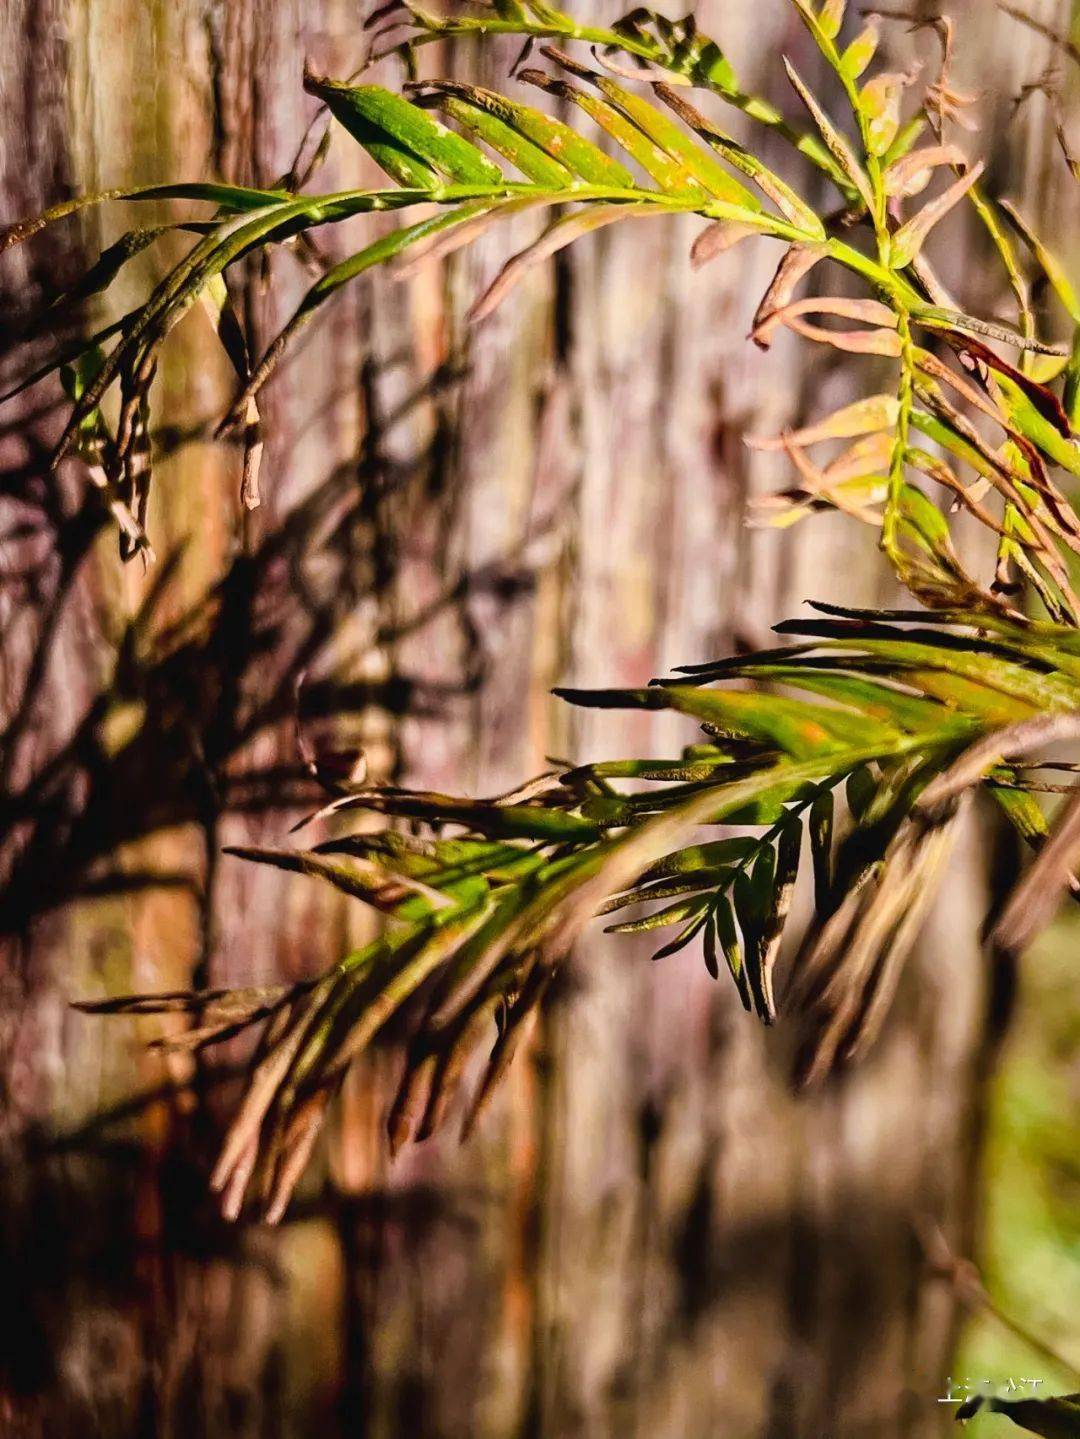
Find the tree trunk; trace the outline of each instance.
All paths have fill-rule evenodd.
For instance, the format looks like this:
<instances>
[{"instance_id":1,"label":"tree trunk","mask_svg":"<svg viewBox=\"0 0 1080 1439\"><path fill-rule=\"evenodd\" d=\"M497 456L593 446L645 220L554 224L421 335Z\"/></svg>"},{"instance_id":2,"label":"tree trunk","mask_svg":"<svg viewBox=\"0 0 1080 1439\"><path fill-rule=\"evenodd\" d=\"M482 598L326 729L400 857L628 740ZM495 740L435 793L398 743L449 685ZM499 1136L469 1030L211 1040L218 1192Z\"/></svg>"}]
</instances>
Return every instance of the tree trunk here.
<instances>
[{"instance_id":1,"label":"tree trunk","mask_svg":"<svg viewBox=\"0 0 1080 1439\"><path fill-rule=\"evenodd\" d=\"M318 971L366 932L367 920L309 882L220 857L226 842L278 841L303 808L291 730L294 683L302 673L305 712L366 749L375 772L453 792L497 793L558 757L670 752L694 736L674 715L568 714L547 695L552 683L624 685L760 638L807 597L871 603L888 598L873 540L830 518L779 535L745 530L748 499L783 482L783 466L752 458L741 442L842 402L849 372L786 340L764 357L743 339L778 254L753 243L691 274L688 220L606 229L527 281L482 329L465 326L466 303L528 232L528 220L402 286L382 274L352 287L317 322L267 394L263 508L240 514L237 455L207 436L232 382L207 319L196 310L172 336L155 393L161 455L149 519L159 567L119 569L113 533L88 520L73 476L54 505L43 455L57 417L27 398L0 432L6 531L29 511L40 529L4 544L4 575L42 563L46 597L1 599L7 713L32 694L6 761L11 794L59 753L67 767L59 807L38 804L38 848L8 835L0 1045L2 1155L0 1429L17 1434L630 1436L807 1439L936 1435L957 1317L951 1295L925 1271L918 1235L938 1228L962 1251L975 1232L978 1128L987 1039L988 976L975 939L985 900L979 837L967 833L884 1038L862 1070L809 1100L787 1093L785 1033L759 1030L689 950L656 968L635 944L589 932L479 1134L460 1149L450 1133L387 1163L381 1123L397 1060L380 1048L350 1076L333 1133L282 1229L221 1226L203 1192L224 1103L212 1069L195 1072L194 1100L173 1092L189 1072L138 1047L158 1031L72 1014L71 998L191 983L263 983ZM352 72L365 48L356 7L337 0L187 0L147 6L128 0L12 0L0 39L5 222L82 189L206 174L265 184L288 171L311 109L299 86L304 58L334 76ZM133 711L114 697L79 748L68 744L88 704L109 686L111 648L178 546L185 546L153 623L161 627L222 583L200 647L163 659ZM782 0L708 0L698 24L727 44L745 85L780 99L779 53L812 72L805 36ZM983 149L1005 130L1008 97L1045 67L1044 42L966 1L959 78L1005 96ZM0 281L13 305L79 271L124 220L98 210L5 256ZM254 267L232 285L258 349L291 310L308 279L282 254L268 290ZM433 69L503 81L514 50L427 53ZM1050 129L1029 106L1008 141L1033 176L1050 164ZM330 191L370 175L341 133L317 185ZM115 851L130 885L122 894L78 895ZM944 279L971 290L978 237L965 231ZM101 735L130 721L138 740L117 752ZM366 226L323 241L342 253ZM895 26L901 66L914 42Z\"/></svg>"}]
</instances>

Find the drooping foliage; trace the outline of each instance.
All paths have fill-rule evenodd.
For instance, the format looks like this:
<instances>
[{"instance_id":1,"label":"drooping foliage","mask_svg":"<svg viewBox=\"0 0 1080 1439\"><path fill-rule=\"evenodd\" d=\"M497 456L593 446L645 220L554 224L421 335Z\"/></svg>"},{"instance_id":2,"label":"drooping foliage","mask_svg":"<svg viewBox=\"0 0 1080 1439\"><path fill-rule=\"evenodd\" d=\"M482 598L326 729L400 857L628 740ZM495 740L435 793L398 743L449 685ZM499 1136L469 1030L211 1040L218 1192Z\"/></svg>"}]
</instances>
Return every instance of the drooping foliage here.
<instances>
[{"instance_id":1,"label":"drooping foliage","mask_svg":"<svg viewBox=\"0 0 1080 1439\"><path fill-rule=\"evenodd\" d=\"M503 0L462 18L437 19L413 5L380 12L377 39L408 61L402 90L306 76L307 88L389 177L385 188L315 195L291 176L266 191L215 183L165 185L71 201L6 233L10 245L87 203L158 198L209 203L211 217L131 233L104 253L61 308L105 289L129 259L171 228L192 233L191 248L132 313L67 347L25 384L59 367L72 404L55 458L78 457L116 519L124 556L147 550L149 387L167 333L196 302L209 308L240 379L222 430L244 434L243 502L258 503L259 393L297 333L338 289L370 270L446 256L525 210L547 215L541 235L503 266L471 310L480 322L532 268L601 226L686 212L702 217L693 263L718 263L733 246L765 237L782 245L777 272L754 317L752 339L766 349L781 328L851 356L873 376L856 402L780 438L750 441L790 457L793 485L761 507L763 521L788 526L823 508L839 509L878 531L883 557L922 609L874 612L828 610L781 627L783 647L689 668L636 690L562 692L574 705L678 710L704 731L677 759L616 759L543 775L511 794L481 801L365 784L340 787L323 816L373 812L407 824L335 837L307 849L246 849L244 858L321 878L384 914L384 932L313 983L271 990L142 996L87 1007L115 1012L183 1010L199 1017L180 1042L194 1048L263 1025L247 1091L214 1175L234 1215L259 1165L269 1215L281 1216L345 1069L395 1016L408 1014L411 1038L388 1123L392 1147L438 1128L475 1048L494 1030L495 1044L465 1114L468 1129L496 1085L575 937L598 911L617 932L658 931L658 959L698 942L711 974L727 970L745 1007L770 1024L781 1010L800 1028L799 1076L812 1081L862 1054L879 1029L949 851L958 814L978 791L999 807L1036 856L996 926L994 943L1018 952L1070 882L1080 805L1047 812L1049 746L1080 737L1080 600L1073 585L1080 521L1066 491L1080 472L1080 345L1039 336L1028 297L1030 275L1050 286L1066 333L1080 335L1080 300L1061 266L1019 212L984 191L982 166L955 137L964 99L949 85L948 64L919 98L908 76L873 68L880 24L859 27L842 0L790 0L834 78L821 99L784 60L805 124L793 129L771 103L745 92L719 41L642 9L608 29L582 25L546 4ZM311 234L352 216L403 210L402 224L321 273L266 354L252 358L222 277L245 256L280 245L312 262ZM936 226L959 204L975 207L1016 299L1012 320L970 315L947 293L932 264ZM513 96L451 79L417 81L416 54L433 39L523 36ZM812 876L815 914L778 999L773 976L799 870ZM790 142L795 178L784 178L725 129L725 107ZM962 510L994 537L993 573L980 577L961 555L952 518ZM798 189L807 165L828 179L834 200L819 212ZM825 292L800 296L811 270ZM535 106L518 97L521 84L541 93Z\"/></svg>"}]
</instances>

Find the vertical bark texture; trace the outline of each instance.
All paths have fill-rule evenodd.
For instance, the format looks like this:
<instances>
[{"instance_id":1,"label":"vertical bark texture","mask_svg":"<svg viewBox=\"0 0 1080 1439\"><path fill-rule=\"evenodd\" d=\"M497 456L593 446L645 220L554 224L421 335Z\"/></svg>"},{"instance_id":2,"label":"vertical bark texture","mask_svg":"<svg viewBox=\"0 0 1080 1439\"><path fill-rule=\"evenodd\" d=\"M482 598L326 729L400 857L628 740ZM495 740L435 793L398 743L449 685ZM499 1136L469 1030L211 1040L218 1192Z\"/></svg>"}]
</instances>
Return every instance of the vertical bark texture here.
<instances>
[{"instance_id":1,"label":"vertical bark texture","mask_svg":"<svg viewBox=\"0 0 1080 1439\"><path fill-rule=\"evenodd\" d=\"M304 707L367 747L375 770L450 791L507 789L553 754L586 758L669 749L691 737L670 715L566 715L547 696L551 683L632 684L750 637L808 596L868 603L885 597L872 543L831 520L780 538L745 531L747 499L781 478L740 442L843 400L847 378L794 344L761 357L742 338L777 255L753 244L691 275L688 224L653 221L606 230L527 282L483 329L463 325L465 303L527 231L490 234L447 269L357 285L316 322L268 395L263 508L240 518L237 454L208 441L207 423L231 385L206 318L194 312L174 334L157 388L162 458L149 520L159 555L179 554L154 622L162 625L213 593L201 643L163 661L139 694L103 707L72 754L69 740L110 674L118 629L143 605L160 571L119 570L113 536L85 518L76 484L55 493L42 465L55 416L33 399L6 410L2 429L3 705L8 720L31 691L4 783L12 789L60 753L70 775L39 853L5 841L11 935L0 972L0 1331L0 1432L18 1434L603 1436L910 1439L937 1434L955 1316L950 1297L925 1276L916 1232L935 1223L961 1248L970 1242L986 979L974 940L983 899L977 837L967 837L882 1044L861 1072L816 1098L794 1103L784 1086L784 1036L760 1032L688 952L658 970L632 945L589 934L480 1134L463 1149L448 1135L387 1165L380 1129L395 1056L381 1049L355 1070L316 1171L280 1231L216 1224L202 1193L221 1104L208 1074L183 1104L166 1093L185 1073L143 1053L130 1028L74 1016L65 1006L78 994L297 977L331 962L366 921L310 884L219 857L223 843L281 836L301 804L290 723L296 676L304 673ZM311 109L300 89L302 62L344 76L364 53L357 8L343 0L9 0L0 19L2 219L32 212L74 190L206 173L265 184L288 170ZM811 70L805 38L782 0L707 0L697 18L726 42L746 83L780 97L779 53ZM963 39L958 79L1009 96L1046 66L1045 44L973 0L956 0ZM116 237L117 216L94 211L5 258L1 283L13 311ZM230 284L258 344L301 294L306 277L283 255L269 289L255 268ZM1060 176L1037 99L1014 125L1006 151L1028 176ZM119 869L172 881L56 904L119 845ZM434 66L503 81L511 48L428 55ZM341 135L319 183L333 190L368 173ZM32 604L7 578L32 564L44 587ZM1044 0L1032 13L1060 24L1066 0ZM128 722L139 738L118 751L107 736ZM612 0L581 0L580 12L617 16ZM977 284L974 263L945 278ZM361 230L325 239L343 252Z\"/></svg>"}]
</instances>

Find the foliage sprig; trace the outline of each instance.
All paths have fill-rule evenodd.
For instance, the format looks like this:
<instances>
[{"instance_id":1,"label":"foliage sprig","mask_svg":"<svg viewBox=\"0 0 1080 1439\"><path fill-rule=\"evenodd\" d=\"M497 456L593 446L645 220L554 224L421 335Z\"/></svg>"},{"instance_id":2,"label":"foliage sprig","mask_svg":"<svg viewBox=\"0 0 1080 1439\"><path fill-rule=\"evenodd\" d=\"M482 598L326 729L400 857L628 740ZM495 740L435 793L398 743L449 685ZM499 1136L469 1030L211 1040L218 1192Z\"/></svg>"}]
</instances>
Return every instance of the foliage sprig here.
<instances>
[{"instance_id":1,"label":"foliage sprig","mask_svg":"<svg viewBox=\"0 0 1080 1439\"><path fill-rule=\"evenodd\" d=\"M608 760L543 775L514 794L480 800L365 785L338 793L322 817L372 811L401 823L380 833L341 833L308 849L242 849L244 858L315 876L377 909L385 932L310 985L105 1001L96 1011L187 1010L200 1019L177 1043L196 1049L258 1024L263 1029L247 1092L213 1177L234 1215L259 1165L269 1215L282 1215L342 1074L375 1037L406 1017L406 1063L388 1121L391 1147L438 1128L477 1044L495 1025L495 1043L465 1114L466 1131L482 1110L578 932L599 911L617 932L673 931L658 960L700 940L710 973L727 968L744 1006L771 1024L782 1007L801 1028L799 1076L810 1081L861 1055L879 1030L948 853L960 810L980 791L998 805L1036 855L1024 892L1055 896L1070 871L1061 859L1078 803L1068 798L1056 834L1045 807L1047 746L1080 734L1080 600L1073 586L1080 522L1065 489L1080 473L1080 302L1063 268L1017 210L984 194L981 167L948 132L962 104L943 73L912 106L913 77L872 68L880 40L876 21L845 37L845 0L792 0L848 113L842 123L786 59L786 74L808 117L800 132L770 102L746 93L719 42L642 8L609 28L583 26L546 3L503 0L462 17L438 18L410 3L379 11L375 54L401 53L412 77L400 91L306 75L305 86L393 182L388 187L316 195L289 178L268 190L213 183L157 186L72 200L6 233L8 245L92 202L161 199L210 203L211 217L124 236L55 311L103 290L131 258L171 228L191 231L195 243L134 311L56 354L72 404L55 460L79 456L117 519L125 555L143 550L150 465L148 394L158 355L172 327L197 303L208 307L240 381L221 430L244 433L244 503L258 503L259 393L295 336L340 288L370 270L445 257L524 211L557 215L493 277L471 312L482 321L537 264L601 226L688 212L707 221L692 256L701 265L753 237L780 242L784 253L751 325L754 342L767 349L780 329L866 360L877 376L858 400L796 431L750 442L789 455L795 482L760 506L760 521L787 526L822 508L835 508L874 528L895 575L926 611L829 611L778 627L793 642L773 650L693 667L638 690L560 691L574 705L675 710L700 725L704 737L673 759ZM407 222L320 273L293 316L257 361L251 357L222 277L249 254L284 246L311 263L315 231L358 215L401 210ZM989 233L1018 310L1013 320L966 314L945 291L926 252L947 214L970 203ZM515 78L557 102L560 114L458 79L417 79L416 55L432 40L510 34L527 43ZM824 211L705 109L715 98L784 140L836 193ZM778 1005L774 974L804 850L813 879L814 916ZM962 557L950 519L961 508L993 535L997 564L981 579ZM1026 295L1029 269L1058 299L1065 343L1039 336ZM800 284L820 265L848 272L857 290L799 297ZM997 942L1019 949L1032 929L1014 906L1000 920ZM102 406L111 391L120 397L116 420ZM545 69L525 65L538 41Z\"/></svg>"}]
</instances>

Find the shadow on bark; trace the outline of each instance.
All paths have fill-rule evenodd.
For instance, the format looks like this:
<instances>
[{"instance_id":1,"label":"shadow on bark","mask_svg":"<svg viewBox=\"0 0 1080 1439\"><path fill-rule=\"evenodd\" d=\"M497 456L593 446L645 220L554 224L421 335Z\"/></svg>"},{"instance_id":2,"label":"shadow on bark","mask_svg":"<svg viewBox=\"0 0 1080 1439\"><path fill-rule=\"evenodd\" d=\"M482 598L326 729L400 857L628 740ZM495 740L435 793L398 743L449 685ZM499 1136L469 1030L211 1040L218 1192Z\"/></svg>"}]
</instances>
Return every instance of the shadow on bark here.
<instances>
[{"instance_id":1,"label":"shadow on bark","mask_svg":"<svg viewBox=\"0 0 1080 1439\"><path fill-rule=\"evenodd\" d=\"M418 1184L349 1196L328 1188L293 1205L280 1238L255 1224L223 1224L206 1196L205 1179L180 1135L156 1154L89 1130L61 1147L29 1137L2 1180L0 1331L8 1337L0 1354L0 1403L26 1424L25 1432L74 1433L203 1435L320 1433L355 1438L375 1431L365 1399L379 1383L382 1413L396 1411L396 1431L436 1439L447 1404L447 1371L430 1362L430 1336L418 1335L391 1376L373 1374L369 1346L384 1321L387 1283L425 1295L425 1324L446 1356L480 1353L489 1341L486 1312L469 1304L470 1274L483 1246L484 1213L493 1196L479 1187ZM792 1372L784 1335L762 1335L760 1374L767 1396L769 1435L807 1434L806 1401L837 1406L862 1383L887 1341L891 1276L881 1269L882 1250L907 1249L919 1267L910 1212L889 1207L871 1185L825 1216L799 1210L726 1229L719 1221L714 1166L707 1162L670 1240L678 1293L656 1352L690 1342L716 1309L751 1300L762 1276L781 1259L800 1302L800 1330L808 1362L804 1372ZM280 1245L319 1227L334 1232L348 1258L344 1321L345 1359L307 1413L280 1412L279 1333L255 1366L240 1361L234 1314L215 1312L214 1287L243 1296L253 1286L281 1292L289 1283ZM664 1377L646 1365L619 1371L608 1401L613 1408L643 1405ZM482 1370L464 1363L454 1367L452 1408L464 1416L483 1408ZM537 1390L550 1384L557 1335L538 1334L526 1383ZM839 1353L829 1315L839 1299L846 1308L848 1347ZM881 1425L865 1433L900 1432L890 1395L882 1394ZM832 1292L828 1256L845 1253L843 1296ZM575 1434L573 1407L555 1392L560 1434ZM461 1265L440 1284L432 1271L453 1248ZM648 1178L638 1179L635 1205L651 1206Z\"/></svg>"},{"instance_id":2,"label":"shadow on bark","mask_svg":"<svg viewBox=\"0 0 1080 1439\"><path fill-rule=\"evenodd\" d=\"M86 594L93 551L110 520L95 491L55 484L38 426L21 423L6 436L24 451L0 476L5 539L17 558L0 571L0 595L6 612L0 643L29 657L11 686L0 742L0 935L20 936L36 917L73 899L164 886L200 889L198 874L153 872L117 859L122 847L174 826L195 822L211 834L224 814L285 815L314 805L320 794L289 733L296 722L309 731L316 748L339 741L366 713L437 718L448 700L479 690L485 671L483 647L466 610L476 596L490 594L505 603L529 593L533 578L524 555L509 555L478 570L448 575L444 592L417 612L403 612L395 589L408 531L401 522L418 503L438 507L445 437L440 433L417 455L394 461L382 453L382 438L414 408L447 392L459 377L443 372L370 429L356 460L338 467L248 553L236 548L222 576L193 603L181 604L178 574L195 539L159 560L141 604L115 634L99 616L80 644L107 681L94 687L62 744L42 752L40 717L58 682L56 650ZM469 659L458 682L435 681L398 665L395 646L450 613L460 627ZM367 614L360 643L386 659L377 678L356 679L355 652L348 677L333 650L345 625ZM296 760L267 765L256 757L262 739L274 734ZM172 432L155 439L166 454L199 436ZM43 405L35 418L47 423L51 409ZM367 374L365 387L374 396L376 376Z\"/></svg>"}]
</instances>

